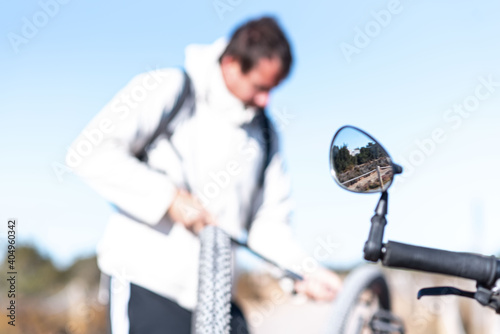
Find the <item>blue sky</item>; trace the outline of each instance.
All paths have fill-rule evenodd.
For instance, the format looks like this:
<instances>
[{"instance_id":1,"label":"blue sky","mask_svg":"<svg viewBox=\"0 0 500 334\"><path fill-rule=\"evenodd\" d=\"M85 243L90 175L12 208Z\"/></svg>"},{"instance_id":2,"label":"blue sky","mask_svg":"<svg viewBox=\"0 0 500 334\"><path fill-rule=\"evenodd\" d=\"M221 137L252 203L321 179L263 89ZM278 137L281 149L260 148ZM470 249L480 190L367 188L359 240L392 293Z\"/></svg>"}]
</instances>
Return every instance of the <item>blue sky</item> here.
<instances>
[{"instance_id":1,"label":"blue sky","mask_svg":"<svg viewBox=\"0 0 500 334\"><path fill-rule=\"evenodd\" d=\"M370 143L375 143L376 139L370 137L349 126L336 133L332 141L331 145L333 144L338 147L342 147L342 146L346 145L349 150L359 149L366 146Z\"/></svg>"},{"instance_id":2,"label":"blue sky","mask_svg":"<svg viewBox=\"0 0 500 334\"><path fill-rule=\"evenodd\" d=\"M339 188L330 177L328 159L330 141L336 130L344 124L359 126L381 141L394 160L407 168L392 190L386 237L394 240L456 250L495 253L500 252L500 214L498 210L500 179L495 173L500 161L495 145L500 139L500 43L500 2L365 1L275 1L217 0L165 2L149 1L125 3L121 2L28 0L21 2L5 2L0 5L0 152L2 159L0 178L0 219L5 222L0 230L1 244L6 242L6 218L19 218L18 242L34 242L61 265L66 265L78 256L91 254L105 226L109 206L77 178L67 173L60 182L53 170L53 163L62 163L68 146L86 124L122 86L135 75L150 69L183 65L184 47L191 43L209 43L221 36L228 36L235 25L249 18L265 14L276 15L292 41L296 61L289 79L275 91L269 108L281 130L282 145L293 182L296 207L294 227L301 243L310 250L318 245L317 238L328 235L338 243L338 250L330 263L341 267L359 261L377 196L352 194Z\"/></svg>"}]
</instances>

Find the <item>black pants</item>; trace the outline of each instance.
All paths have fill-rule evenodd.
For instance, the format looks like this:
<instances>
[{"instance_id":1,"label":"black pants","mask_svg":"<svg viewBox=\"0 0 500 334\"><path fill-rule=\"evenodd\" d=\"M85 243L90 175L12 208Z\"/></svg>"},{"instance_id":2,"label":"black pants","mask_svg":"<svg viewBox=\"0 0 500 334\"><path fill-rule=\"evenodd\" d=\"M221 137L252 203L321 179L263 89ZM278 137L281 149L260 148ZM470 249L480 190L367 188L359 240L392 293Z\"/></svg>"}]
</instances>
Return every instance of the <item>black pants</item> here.
<instances>
[{"instance_id":1,"label":"black pants","mask_svg":"<svg viewBox=\"0 0 500 334\"><path fill-rule=\"evenodd\" d=\"M130 295L128 304L129 334L164 334L168 333L179 334L191 334L192 312L187 310L170 300L134 284L130 284ZM230 334L249 334L247 324L241 311L236 304L231 303L231 320L230 324L231 328Z\"/></svg>"}]
</instances>

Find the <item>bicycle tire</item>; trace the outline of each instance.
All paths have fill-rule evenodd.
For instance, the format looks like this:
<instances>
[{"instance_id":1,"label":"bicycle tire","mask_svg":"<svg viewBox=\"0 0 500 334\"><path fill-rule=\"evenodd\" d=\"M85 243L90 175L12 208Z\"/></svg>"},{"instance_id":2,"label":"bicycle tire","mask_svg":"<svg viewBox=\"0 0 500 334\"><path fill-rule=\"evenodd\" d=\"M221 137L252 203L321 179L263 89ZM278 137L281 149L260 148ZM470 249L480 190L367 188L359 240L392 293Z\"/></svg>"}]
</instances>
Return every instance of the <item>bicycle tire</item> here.
<instances>
[{"instance_id":1,"label":"bicycle tire","mask_svg":"<svg viewBox=\"0 0 500 334\"><path fill-rule=\"evenodd\" d=\"M382 309L388 311L391 309L390 298L390 294L387 282L381 269L374 265L364 265L351 272L346 278L344 282L343 287L333 304L332 314L329 321L327 330L324 334L335 334L372 333L367 329L369 325L369 320L361 318L360 315L355 313L356 307L367 301L360 301L360 299L365 292L371 293L376 299L376 306L377 310Z\"/></svg>"},{"instance_id":2,"label":"bicycle tire","mask_svg":"<svg viewBox=\"0 0 500 334\"><path fill-rule=\"evenodd\" d=\"M212 226L208 226L203 229L200 234L200 241L201 245L200 249L199 266L198 302L193 317L192 334L228 334L230 330L231 288L231 272L232 260L231 243L228 235L220 229Z\"/></svg>"}]
</instances>

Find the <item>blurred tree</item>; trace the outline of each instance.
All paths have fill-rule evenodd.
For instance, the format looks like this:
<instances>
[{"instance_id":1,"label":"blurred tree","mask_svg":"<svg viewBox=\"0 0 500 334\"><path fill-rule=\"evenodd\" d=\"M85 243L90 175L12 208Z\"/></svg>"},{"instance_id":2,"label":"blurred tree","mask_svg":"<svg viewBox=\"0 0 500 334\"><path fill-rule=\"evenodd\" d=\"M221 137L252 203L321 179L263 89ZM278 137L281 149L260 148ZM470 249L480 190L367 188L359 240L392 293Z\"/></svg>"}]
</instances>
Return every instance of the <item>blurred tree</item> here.
<instances>
[{"instance_id":1,"label":"blurred tree","mask_svg":"<svg viewBox=\"0 0 500 334\"><path fill-rule=\"evenodd\" d=\"M68 268L64 270L58 269L48 257L42 255L34 246L28 245L24 245L16 248L15 270L18 274L17 289L20 296L33 296L41 294L50 294L62 288L75 278L80 278L90 286L97 286L100 274L97 265L95 256L77 260ZM7 258L3 258L0 267L1 272L9 272Z\"/></svg>"},{"instance_id":2,"label":"blurred tree","mask_svg":"<svg viewBox=\"0 0 500 334\"><path fill-rule=\"evenodd\" d=\"M349 169L351 169L356 163L356 158L350 154L349 149L348 151L347 145L344 144L340 149L336 145L334 148L334 152L338 152L334 155L334 166L337 171L337 172L342 173Z\"/></svg>"}]
</instances>

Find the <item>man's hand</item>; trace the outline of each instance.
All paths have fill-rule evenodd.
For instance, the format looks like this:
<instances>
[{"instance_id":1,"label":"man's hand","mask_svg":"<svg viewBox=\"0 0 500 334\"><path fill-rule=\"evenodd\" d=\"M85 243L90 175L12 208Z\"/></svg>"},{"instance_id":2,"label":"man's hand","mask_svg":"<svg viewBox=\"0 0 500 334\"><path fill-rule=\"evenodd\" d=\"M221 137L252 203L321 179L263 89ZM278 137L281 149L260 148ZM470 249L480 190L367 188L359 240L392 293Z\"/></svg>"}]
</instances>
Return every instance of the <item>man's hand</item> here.
<instances>
[{"instance_id":1,"label":"man's hand","mask_svg":"<svg viewBox=\"0 0 500 334\"><path fill-rule=\"evenodd\" d=\"M197 235L207 225L215 225L215 220L211 214L202 206L201 202L185 190L179 190L176 195L170 207L167 212L169 214L173 221L180 223L187 229Z\"/></svg>"},{"instance_id":2,"label":"man's hand","mask_svg":"<svg viewBox=\"0 0 500 334\"><path fill-rule=\"evenodd\" d=\"M324 268L319 268L311 273L304 276L304 280L295 282L295 290L299 293L301 293L314 300L319 301L332 301L336 296L342 285L342 281L337 274Z\"/></svg>"}]
</instances>

